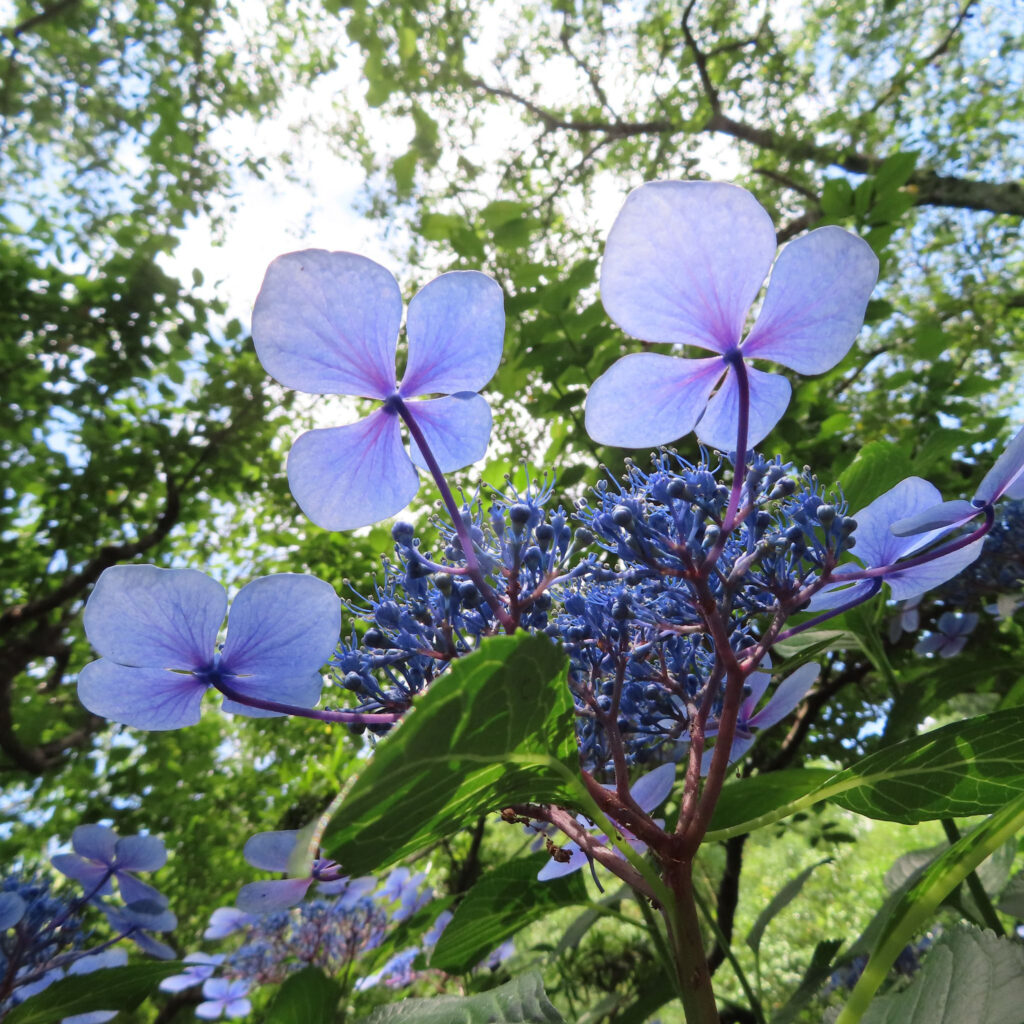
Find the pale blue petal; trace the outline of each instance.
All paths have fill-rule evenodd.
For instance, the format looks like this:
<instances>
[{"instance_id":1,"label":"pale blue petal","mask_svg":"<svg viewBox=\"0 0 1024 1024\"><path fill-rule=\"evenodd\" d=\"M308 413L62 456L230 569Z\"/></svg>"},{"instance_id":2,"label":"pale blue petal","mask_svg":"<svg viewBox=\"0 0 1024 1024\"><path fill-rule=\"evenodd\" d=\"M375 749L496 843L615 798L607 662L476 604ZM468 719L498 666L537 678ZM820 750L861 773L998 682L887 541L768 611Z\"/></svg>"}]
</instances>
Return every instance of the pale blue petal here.
<instances>
[{"instance_id":1,"label":"pale blue petal","mask_svg":"<svg viewBox=\"0 0 1024 1024\"><path fill-rule=\"evenodd\" d=\"M740 706L738 716L738 725L745 728L757 705L766 691L770 682L771 676L769 671L754 670L748 677L744 685L744 690L749 690L749 694L744 698ZM706 736L715 734L710 731L706 731Z\"/></svg>"},{"instance_id":2,"label":"pale blue petal","mask_svg":"<svg viewBox=\"0 0 1024 1024\"><path fill-rule=\"evenodd\" d=\"M308 250L281 256L271 263L254 307L252 333L257 354L266 371L287 387L315 394L344 394L383 399L396 390L395 357L403 303L398 285L389 271L367 258L350 253Z\"/></svg>"},{"instance_id":3,"label":"pale blue petal","mask_svg":"<svg viewBox=\"0 0 1024 1024\"><path fill-rule=\"evenodd\" d=\"M836 226L827 226L816 230L788 244L782 251L774 266L760 314L742 348L743 356L770 359L803 374L824 372L840 361L849 350L862 326L865 309L878 275L878 260L868 244L857 236Z\"/></svg>"},{"instance_id":4,"label":"pale blue petal","mask_svg":"<svg viewBox=\"0 0 1024 1024\"><path fill-rule=\"evenodd\" d=\"M1013 499L1024 497L1024 428L1022 428L1009 443L984 478L975 495L975 500L985 504L992 504L1004 494Z\"/></svg>"},{"instance_id":5,"label":"pale blue petal","mask_svg":"<svg viewBox=\"0 0 1024 1024\"><path fill-rule=\"evenodd\" d=\"M670 762L661 765L639 778L630 788L630 793L633 799L645 813L649 813L661 805L671 792L675 779L676 764Z\"/></svg>"},{"instance_id":6,"label":"pale blue petal","mask_svg":"<svg viewBox=\"0 0 1024 1024\"><path fill-rule=\"evenodd\" d=\"M585 423L588 433L597 443L629 448L639 448L670 443L693 429L725 367L720 358L692 360L651 353L633 353L620 359L593 383L586 398Z\"/></svg>"},{"instance_id":7,"label":"pale blue petal","mask_svg":"<svg viewBox=\"0 0 1024 1024\"><path fill-rule=\"evenodd\" d=\"M92 713L136 728L151 730L168 730L196 724L200 718L200 708L207 684L190 674L176 673L153 668L136 668L122 666L102 658L85 666L79 674L78 695L82 704Z\"/></svg>"},{"instance_id":8,"label":"pale blue petal","mask_svg":"<svg viewBox=\"0 0 1024 1024\"><path fill-rule=\"evenodd\" d=\"M167 898L154 887L143 882L131 875L119 871L117 875L119 891L126 905L143 904L155 906L162 904L165 908L168 902Z\"/></svg>"},{"instance_id":9,"label":"pale blue petal","mask_svg":"<svg viewBox=\"0 0 1024 1024\"><path fill-rule=\"evenodd\" d=\"M13 892L0 892L0 931L13 927L24 916L27 906L24 900L17 894Z\"/></svg>"},{"instance_id":10,"label":"pale blue petal","mask_svg":"<svg viewBox=\"0 0 1024 1024\"><path fill-rule=\"evenodd\" d=\"M291 858L299 838L299 830L275 830L257 833L248 839L243 849L243 856L247 863L259 869L275 872L287 872Z\"/></svg>"},{"instance_id":11,"label":"pale blue petal","mask_svg":"<svg viewBox=\"0 0 1024 1024\"><path fill-rule=\"evenodd\" d=\"M785 412L791 396L791 385L783 376L757 370L747 364L746 369L750 394L747 444L748 448L754 447L769 433ZM705 444L724 452L734 451L736 447L739 411L739 390L734 370L730 370L718 391L711 399L696 428L697 437Z\"/></svg>"},{"instance_id":12,"label":"pale blue petal","mask_svg":"<svg viewBox=\"0 0 1024 1024\"><path fill-rule=\"evenodd\" d=\"M463 391L477 392L493 377L500 361L504 341L505 321L502 289L493 279L477 271L458 271L442 275L426 285L410 302L407 318L408 359L400 390L404 397L432 394L452 394Z\"/></svg>"},{"instance_id":13,"label":"pale blue petal","mask_svg":"<svg viewBox=\"0 0 1024 1024\"><path fill-rule=\"evenodd\" d=\"M538 881L545 881L571 874L581 869L588 863L588 859L583 853L577 843L569 841L560 848L565 852L570 854L570 859L564 862L550 859L540 871L537 876Z\"/></svg>"},{"instance_id":14,"label":"pale blue petal","mask_svg":"<svg viewBox=\"0 0 1024 1024\"><path fill-rule=\"evenodd\" d=\"M319 671L301 676L285 678L280 676L263 674L239 677L235 676L225 677L224 682L243 695L261 700L274 701L299 707L312 708L319 702L323 685L323 679ZM255 718L279 717L283 712L262 709L225 697L221 706L224 712Z\"/></svg>"},{"instance_id":15,"label":"pale blue petal","mask_svg":"<svg viewBox=\"0 0 1024 1024\"><path fill-rule=\"evenodd\" d=\"M87 824L76 827L72 834L72 846L76 853L83 857L101 862L109 866L113 864L117 854L118 837L114 830L106 826L95 824Z\"/></svg>"},{"instance_id":16,"label":"pale blue petal","mask_svg":"<svg viewBox=\"0 0 1024 1024\"><path fill-rule=\"evenodd\" d=\"M741 758L753 745L754 737L748 734L735 737L730 750L728 762L730 764ZM714 748L703 752L700 772L702 776L706 776L710 768L714 753Z\"/></svg>"},{"instance_id":17,"label":"pale blue petal","mask_svg":"<svg viewBox=\"0 0 1024 1024\"><path fill-rule=\"evenodd\" d=\"M291 677L305 676L318 669L331 657L338 642L341 625L341 607L339 598L330 584L314 576L291 573L256 578L241 589L229 610L227 636L222 653L221 668L232 675L272 675L276 673Z\"/></svg>"},{"instance_id":18,"label":"pale blue petal","mask_svg":"<svg viewBox=\"0 0 1024 1024\"><path fill-rule=\"evenodd\" d=\"M813 685L820 671L820 666L814 663L809 663L802 666L781 682L766 705L748 721L749 728L765 729L777 723L790 714L804 698Z\"/></svg>"},{"instance_id":19,"label":"pale blue petal","mask_svg":"<svg viewBox=\"0 0 1024 1024\"><path fill-rule=\"evenodd\" d=\"M874 585L871 580L865 579L848 584L840 584L828 585L824 587L812 597L805 611L816 613L833 609L862 598L870 593Z\"/></svg>"},{"instance_id":20,"label":"pale blue petal","mask_svg":"<svg viewBox=\"0 0 1024 1024\"><path fill-rule=\"evenodd\" d=\"M890 586L893 600L905 600L915 597L944 583L956 576L968 565L978 558L981 553L984 538L979 538L977 541L959 550L912 568L885 574L885 582Z\"/></svg>"},{"instance_id":21,"label":"pale blue petal","mask_svg":"<svg viewBox=\"0 0 1024 1024\"><path fill-rule=\"evenodd\" d=\"M210 917L208 926L203 934L204 938L212 940L223 938L254 923L256 919L251 915L234 907L221 907L214 910Z\"/></svg>"},{"instance_id":22,"label":"pale blue petal","mask_svg":"<svg viewBox=\"0 0 1024 1024\"><path fill-rule=\"evenodd\" d=\"M734 348L740 341L747 311L761 287L777 248L772 219L748 191L725 183L667 181L644 184L629 195L609 234L602 266L600 286L603 304L613 320L627 332L646 341L696 345L720 353Z\"/></svg>"},{"instance_id":23,"label":"pale blue petal","mask_svg":"<svg viewBox=\"0 0 1024 1024\"><path fill-rule=\"evenodd\" d=\"M419 487L418 475L403 445L398 417L390 412L380 410L350 426L312 430L300 436L291 448L287 469L292 494L308 518L325 529L339 531L370 525L396 514L411 501Z\"/></svg>"},{"instance_id":24,"label":"pale blue petal","mask_svg":"<svg viewBox=\"0 0 1024 1024\"><path fill-rule=\"evenodd\" d=\"M442 472L447 473L467 466L483 458L487 450L492 424L492 415L488 402L478 394L464 392L442 398L408 403L407 408L419 427ZM413 462L422 469L428 470L422 454L414 439L410 439L409 452Z\"/></svg>"},{"instance_id":25,"label":"pale blue petal","mask_svg":"<svg viewBox=\"0 0 1024 1024\"><path fill-rule=\"evenodd\" d=\"M936 633L920 640L916 643L913 649L914 653L919 655L923 655L936 653L947 644L948 638L942 634Z\"/></svg>"},{"instance_id":26,"label":"pale blue petal","mask_svg":"<svg viewBox=\"0 0 1024 1024\"><path fill-rule=\"evenodd\" d=\"M244 912L254 914L265 914L289 908L301 902L312 883L311 877L301 879L288 879L249 883L240 888L236 901L237 907Z\"/></svg>"},{"instance_id":27,"label":"pale blue petal","mask_svg":"<svg viewBox=\"0 0 1024 1024\"><path fill-rule=\"evenodd\" d=\"M162 840L155 836L147 835L134 835L125 837L117 841L116 848L117 865L121 869L133 871L151 871L160 869L167 861L166 848Z\"/></svg>"},{"instance_id":28,"label":"pale blue petal","mask_svg":"<svg viewBox=\"0 0 1024 1024\"><path fill-rule=\"evenodd\" d=\"M957 500L938 504L915 515L900 519L892 524L891 531L897 537L914 536L921 533L939 530L947 531L968 522L979 514L979 508L964 500Z\"/></svg>"},{"instance_id":29,"label":"pale blue petal","mask_svg":"<svg viewBox=\"0 0 1024 1024\"><path fill-rule=\"evenodd\" d=\"M112 878L108 865L84 858L74 854L58 854L51 858L51 865L66 876L80 883L85 891L90 894L107 895L113 892Z\"/></svg>"},{"instance_id":30,"label":"pale blue petal","mask_svg":"<svg viewBox=\"0 0 1024 1024\"><path fill-rule=\"evenodd\" d=\"M223 587L206 575L194 569L162 569L152 565L118 565L106 569L97 582L84 611L84 626L91 645L102 655L119 664L158 668L191 669L205 667L213 659L217 635L223 621L227 600Z\"/></svg>"},{"instance_id":31,"label":"pale blue petal","mask_svg":"<svg viewBox=\"0 0 1024 1024\"><path fill-rule=\"evenodd\" d=\"M853 516L857 523L853 554L868 567L880 567L894 562L908 554L925 546L938 535L938 531L907 537L896 537L891 529L894 523L930 509L941 502L941 495L935 486L918 477L909 477L895 485Z\"/></svg>"}]
</instances>

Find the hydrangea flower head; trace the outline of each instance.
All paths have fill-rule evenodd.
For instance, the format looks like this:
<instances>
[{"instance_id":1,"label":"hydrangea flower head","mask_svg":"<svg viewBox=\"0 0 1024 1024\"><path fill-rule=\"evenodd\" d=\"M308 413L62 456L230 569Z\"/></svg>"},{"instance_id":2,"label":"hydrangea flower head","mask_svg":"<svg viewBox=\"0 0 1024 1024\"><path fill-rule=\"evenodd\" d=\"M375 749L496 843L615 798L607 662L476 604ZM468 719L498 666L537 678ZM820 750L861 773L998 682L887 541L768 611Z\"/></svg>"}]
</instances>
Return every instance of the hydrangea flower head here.
<instances>
[{"instance_id":1,"label":"hydrangea flower head","mask_svg":"<svg viewBox=\"0 0 1024 1024\"><path fill-rule=\"evenodd\" d=\"M975 613L944 612L939 618L931 635L918 641L914 648L914 652L919 655L936 654L943 658L951 658L960 653L965 645L968 637L978 624L979 616Z\"/></svg>"},{"instance_id":2,"label":"hydrangea flower head","mask_svg":"<svg viewBox=\"0 0 1024 1024\"><path fill-rule=\"evenodd\" d=\"M148 904L160 909L167 908L167 899L151 886L138 880L132 872L158 870L166 863L167 855L163 841L154 836L136 835L119 838L114 830L98 824L77 826L72 835L73 854L57 854L51 861L54 867L83 886L87 894L102 896L112 892L112 881L116 879L125 904Z\"/></svg>"},{"instance_id":3,"label":"hydrangea flower head","mask_svg":"<svg viewBox=\"0 0 1024 1024\"><path fill-rule=\"evenodd\" d=\"M317 703L323 685L318 669L331 657L340 633L341 605L331 585L314 577L298 574L282 574L257 578L241 589L230 610L226 642L218 652L217 637L228 604L224 587L206 575L193 569L164 569L149 565L120 565L105 569L89 598L83 618L89 642L104 657L84 667L77 682L80 701L93 713L138 728L156 730L172 729L198 723L202 698L211 685L222 680L244 695L310 708ZM225 698L223 710L263 718L275 714Z\"/></svg>"},{"instance_id":4,"label":"hydrangea flower head","mask_svg":"<svg viewBox=\"0 0 1024 1024\"><path fill-rule=\"evenodd\" d=\"M415 442L405 450L397 411L402 407L418 426L444 474L483 458L491 431L491 408L478 393L498 368L504 340L504 310L501 289L490 277L475 271L447 272L425 286L410 302L406 322L408 357L400 383L395 364L402 310L401 292L391 272L373 261L352 253L309 250L281 256L270 265L253 311L253 336L258 356L266 370L282 384L309 393L347 395L381 400L382 406L366 418L347 426L316 429L301 435L290 451L287 469L290 488L303 511L315 524L336 531L372 524L398 512L414 497L419 485L417 468L430 469ZM443 397L409 403L407 399L433 394Z\"/></svg>"},{"instance_id":5,"label":"hydrangea flower head","mask_svg":"<svg viewBox=\"0 0 1024 1024\"><path fill-rule=\"evenodd\" d=\"M651 352L633 353L622 358L593 383L586 404L586 429L598 443L635 448L669 443L695 428L701 442L727 452L736 448L740 392L734 367L750 358L770 359L800 373L821 373L833 367L849 350L861 326L866 305L877 276L878 260L864 240L836 226L821 227L788 244L776 258L776 234L770 217L748 191L727 183L667 181L644 184L631 193L610 231L601 272L601 298L610 316L627 332L649 343L696 346L716 353L712 358L688 359ZM784 377L745 366L750 389L748 445L757 445L780 419L789 402L791 387ZM757 320L744 340L744 322L770 268L771 278Z\"/></svg>"}]
</instances>

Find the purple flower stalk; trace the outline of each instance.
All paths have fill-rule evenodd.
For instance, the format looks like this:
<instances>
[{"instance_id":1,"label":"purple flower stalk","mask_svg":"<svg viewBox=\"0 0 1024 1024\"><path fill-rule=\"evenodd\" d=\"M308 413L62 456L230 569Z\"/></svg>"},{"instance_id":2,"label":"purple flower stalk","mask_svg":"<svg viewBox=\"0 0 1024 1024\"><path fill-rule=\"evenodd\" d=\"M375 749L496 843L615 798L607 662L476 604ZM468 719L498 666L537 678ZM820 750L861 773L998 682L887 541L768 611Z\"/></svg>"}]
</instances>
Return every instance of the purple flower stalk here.
<instances>
[{"instance_id":1,"label":"purple flower stalk","mask_svg":"<svg viewBox=\"0 0 1024 1024\"><path fill-rule=\"evenodd\" d=\"M227 639L219 652L216 639L228 604L224 588L205 574L191 569L163 569L150 565L121 565L105 569L90 597L84 613L85 633L102 658L85 666L79 677L78 694L85 707L94 713L137 728L157 730L173 729L198 723L203 696L211 686L231 693L222 703L223 710L259 718L316 705L323 684L318 669L331 657L340 634L341 604L332 586L314 577L294 574L260 577L241 589L229 613ZM239 701L251 699L257 706Z\"/></svg>"},{"instance_id":2,"label":"purple flower stalk","mask_svg":"<svg viewBox=\"0 0 1024 1024\"><path fill-rule=\"evenodd\" d=\"M835 226L822 227L788 244L775 260L776 238L771 218L747 190L725 183L665 181L645 184L631 193L610 232L601 273L601 295L608 314L627 332L649 343L699 347L716 353L713 358L687 359L650 352L633 353L622 358L593 383L586 404L586 429L598 443L634 448L668 443L696 428L699 440L720 450L744 452L767 435L788 406L791 390L786 378L747 366L750 357L771 360L803 374L826 372L846 354L860 329L866 304L877 277L878 261L866 242ZM744 340L747 315L771 267L771 277L758 318Z\"/></svg>"},{"instance_id":3,"label":"purple flower stalk","mask_svg":"<svg viewBox=\"0 0 1024 1024\"><path fill-rule=\"evenodd\" d=\"M294 442L287 465L290 488L303 511L316 524L334 531L369 525L399 512L415 495L419 486L417 467L431 471L441 486L440 474L456 470L484 457L491 432L491 411L478 392L491 379L500 360L505 335L502 289L486 275L471 271L446 273L425 286L410 302L406 323L408 358L400 383L395 364L402 309L401 292L392 274L379 264L353 253L310 250L280 256L269 267L253 312L253 336L258 356L269 373L286 386L314 394L339 394L380 400L382 407L353 425L311 430ZM408 452L403 445L400 420L404 420L414 440ZM445 397L411 403L408 399L432 394Z\"/></svg>"}]
</instances>

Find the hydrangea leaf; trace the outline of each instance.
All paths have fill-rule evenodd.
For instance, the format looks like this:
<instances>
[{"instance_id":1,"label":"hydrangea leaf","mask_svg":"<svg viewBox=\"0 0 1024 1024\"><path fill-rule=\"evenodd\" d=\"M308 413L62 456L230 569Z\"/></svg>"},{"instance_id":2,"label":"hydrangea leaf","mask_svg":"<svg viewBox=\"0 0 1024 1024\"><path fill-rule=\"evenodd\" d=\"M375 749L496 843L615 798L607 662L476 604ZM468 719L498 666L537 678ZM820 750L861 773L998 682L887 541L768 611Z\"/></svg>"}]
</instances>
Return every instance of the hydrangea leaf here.
<instances>
[{"instance_id":1,"label":"hydrangea leaf","mask_svg":"<svg viewBox=\"0 0 1024 1024\"><path fill-rule=\"evenodd\" d=\"M439 996L427 999L409 998L379 1008L359 1024L493 1024L564 1024L563 1019L547 998L539 973L532 972L514 978L505 984L483 993L465 997L453 996Z\"/></svg>"},{"instance_id":2,"label":"hydrangea leaf","mask_svg":"<svg viewBox=\"0 0 1024 1024\"><path fill-rule=\"evenodd\" d=\"M265 1024L334 1024L337 1018L337 1007L342 994L342 987L325 975L323 971L315 967L308 967L289 976L278 991L264 1019Z\"/></svg>"},{"instance_id":3,"label":"hydrangea leaf","mask_svg":"<svg viewBox=\"0 0 1024 1024\"><path fill-rule=\"evenodd\" d=\"M541 885L535 884L538 871L549 858L545 853L508 862L491 869L468 892L441 936L430 958L430 967L461 974L467 972L504 941L527 925L562 907L586 904L589 898L583 876L578 873Z\"/></svg>"},{"instance_id":4,"label":"hydrangea leaf","mask_svg":"<svg viewBox=\"0 0 1024 1024\"><path fill-rule=\"evenodd\" d=\"M383 870L406 856L457 831L468 820L516 801L572 801L579 764L573 725L573 702L565 680L565 656L545 637L523 634L485 639L478 651L455 662L432 686L400 728L383 740L324 833L323 854L339 862L345 872L356 875Z\"/></svg>"},{"instance_id":5,"label":"hydrangea leaf","mask_svg":"<svg viewBox=\"0 0 1024 1024\"><path fill-rule=\"evenodd\" d=\"M805 769L763 775L729 784L724 788L713 818L708 840L726 839L775 822L826 800L868 817L911 824L948 817L963 817L996 812L1024 789L1024 708L1018 707L961 721L889 746L832 775L826 769Z\"/></svg>"},{"instance_id":6,"label":"hydrangea leaf","mask_svg":"<svg viewBox=\"0 0 1024 1024\"><path fill-rule=\"evenodd\" d=\"M427 284L410 301L407 317L408 359L400 390L402 395L453 394L464 391L477 392L491 379L499 365L504 341L505 321L502 289L493 279L477 271L457 271L442 275Z\"/></svg>"},{"instance_id":7,"label":"hydrangea leaf","mask_svg":"<svg viewBox=\"0 0 1024 1024\"><path fill-rule=\"evenodd\" d=\"M70 1015L107 1010L133 1010L155 991L161 980L181 972L186 965L179 961L155 963L150 962L103 969L101 984L96 976L83 975L73 976L54 982L43 991L10 1010L4 1019L5 1024L55 1024Z\"/></svg>"},{"instance_id":8,"label":"hydrangea leaf","mask_svg":"<svg viewBox=\"0 0 1024 1024\"><path fill-rule=\"evenodd\" d=\"M343 394L383 399L395 390L395 356L402 311L401 291L391 272L373 261L353 253L308 250L283 255L271 262L253 310L252 334L257 354L266 371L287 387L315 394Z\"/></svg>"}]
</instances>

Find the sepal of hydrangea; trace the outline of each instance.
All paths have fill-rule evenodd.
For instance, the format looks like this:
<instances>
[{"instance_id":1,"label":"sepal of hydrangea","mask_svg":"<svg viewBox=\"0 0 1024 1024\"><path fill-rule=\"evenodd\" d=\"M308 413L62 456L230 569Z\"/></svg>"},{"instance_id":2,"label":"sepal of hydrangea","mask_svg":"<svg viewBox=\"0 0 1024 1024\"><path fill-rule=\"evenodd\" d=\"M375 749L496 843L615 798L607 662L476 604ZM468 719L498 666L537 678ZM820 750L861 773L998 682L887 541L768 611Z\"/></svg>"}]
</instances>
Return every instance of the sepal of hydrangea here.
<instances>
[{"instance_id":1,"label":"sepal of hydrangea","mask_svg":"<svg viewBox=\"0 0 1024 1024\"><path fill-rule=\"evenodd\" d=\"M223 954L209 954L201 952L188 953L182 961L190 965L184 969L183 973L163 979L159 985L159 989L165 992L176 993L190 989L210 978L226 958Z\"/></svg>"},{"instance_id":2,"label":"sepal of hydrangea","mask_svg":"<svg viewBox=\"0 0 1024 1024\"><path fill-rule=\"evenodd\" d=\"M442 472L453 471L478 460L485 453L491 430L490 410L478 393L498 368L504 339L504 310L501 289L490 277L470 270L445 274L426 285L410 302L406 327L408 354L403 380L397 383L395 360L402 307L398 284L385 268L352 253L311 250L282 256L270 265L253 313L253 337L261 363L280 383L314 393L349 395L402 402L435 452ZM388 405L353 425L313 430L297 439L288 458L288 482L302 510L316 524L335 531L369 525L402 510L420 486L415 465L425 465L413 442L411 457L404 447L397 410ZM407 402L433 393L448 397L426 402Z\"/></svg>"},{"instance_id":3,"label":"sepal of hydrangea","mask_svg":"<svg viewBox=\"0 0 1024 1024\"><path fill-rule=\"evenodd\" d=\"M167 856L164 844L158 837L139 835L119 838L112 829L95 823L76 827L72 835L73 854L60 854L52 858L51 863L66 876L82 884L87 893L99 896L112 893L112 881L116 879L123 899L127 904L147 902L166 906L167 900L155 888L137 879L128 872L157 870L166 863Z\"/></svg>"},{"instance_id":4,"label":"sepal of hydrangea","mask_svg":"<svg viewBox=\"0 0 1024 1024\"><path fill-rule=\"evenodd\" d=\"M233 1019L245 1017L251 1013L251 1003L248 997L250 983L242 979L232 980L214 977L204 981L202 991L204 999L195 1009L196 1016L208 1020L218 1019L222 1016Z\"/></svg>"},{"instance_id":5,"label":"sepal of hydrangea","mask_svg":"<svg viewBox=\"0 0 1024 1024\"><path fill-rule=\"evenodd\" d=\"M314 880L311 867L310 874L304 877L280 879L248 883L241 888L236 899L236 907L247 914L261 915L292 907L303 899ZM293 853L300 834L297 830L279 830L258 833L248 839L243 850L243 856L250 865L260 869L275 872L288 872Z\"/></svg>"},{"instance_id":6,"label":"sepal of hydrangea","mask_svg":"<svg viewBox=\"0 0 1024 1024\"><path fill-rule=\"evenodd\" d=\"M918 477L910 477L900 482L853 516L857 523L853 555L868 569L894 566L882 578L889 585L893 600L904 601L916 597L954 577L980 555L983 538L954 552L913 567L901 569L896 563L921 551L945 531L940 529L911 536L896 536L892 530L892 524L935 506L940 495L937 487ZM836 608L870 592L873 585L869 578L851 582L828 585L812 597L808 610L816 612Z\"/></svg>"},{"instance_id":7,"label":"sepal of hydrangea","mask_svg":"<svg viewBox=\"0 0 1024 1024\"><path fill-rule=\"evenodd\" d=\"M630 794L636 804L647 814L654 810L670 795L675 780L676 764L666 762L642 776L630 788ZM570 840L561 847L563 854L569 854L568 859L563 861L551 859L538 874L538 880L545 881L570 874L583 868L589 860L575 841ZM647 849L646 845L623 829L621 835L631 848L642 855ZM608 837L600 834L597 841L603 845L608 843ZM588 824L581 816L578 820L581 824ZM604 788L614 789L613 785Z\"/></svg>"},{"instance_id":8,"label":"sepal of hydrangea","mask_svg":"<svg viewBox=\"0 0 1024 1024\"><path fill-rule=\"evenodd\" d=\"M742 338L745 321L777 251L771 218L749 192L725 183L666 181L646 184L632 192L610 231L601 272L601 298L611 317L627 332L647 342L697 346L719 354L712 360L680 360L677 366L651 359L613 367L594 383L587 403L586 426L592 437L602 443L636 447L666 443L695 427L700 441L728 451L736 446L734 410L740 395L729 359L765 358L805 374L823 372L836 364L849 350L861 325L866 304L877 277L878 261L865 241L837 227L820 228L786 246L775 263L760 314L745 342ZM789 401L789 386L778 375L759 373L751 388L748 444L758 444L781 417ZM654 394L657 415L647 418L646 395ZM645 416L637 417L637 395L644 395ZM710 393L724 375L717 403ZM671 411L673 402L686 408Z\"/></svg>"},{"instance_id":9,"label":"sepal of hydrangea","mask_svg":"<svg viewBox=\"0 0 1024 1024\"><path fill-rule=\"evenodd\" d=\"M728 760L730 764L742 757L754 743L756 732L771 727L791 714L808 693L820 673L820 666L815 663L809 663L800 667L779 684L772 696L760 711L754 711L770 684L770 672L758 670L750 674L745 685L746 695L740 706ZM714 749L708 749L702 755L701 774L706 775L710 767ZM708 737L717 735L718 729L714 727L705 731Z\"/></svg>"},{"instance_id":10,"label":"sepal of hydrangea","mask_svg":"<svg viewBox=\"0 0 1024 1024\"><path fill-rule=\"evenodd\" d=\"M1004 496L1014 500L1024 498L1024 428L1022 428L1009 443L983 479L976 492L973 501L957 500L936 504L916 514L900 519L892 525L892 532L898 536L911 536L925 532L939 530L948 531L966 524Z\"/></svg>"},{"instance_id":11,"label":"sepal of hydrangea","mask_svg":"<svg viewBox=\"0 0 1024 1024\"><path fill-rule=\"evenodd\" d=\"M202 934L205 939L212 940L224 938L256 922L256 917L235 907L219 907L212 912L207 927Z\"/></svg>"},{"instance_id":12,"label":"sepal of hydrangea","mask_svg":"<svg viewBox=\"0 0 1024 1024\"><path fill-rule=\"evenodd\" d=\"M938 619L934 633L918 641L914 648L914 652L919 655L936 654L943 658L950 658L960 653L965 645L969 635L976 627L980 617L975 613L944 612Z\"/></svg>"},{"instance_id":13,"label":"sepal of hydrangea","mask_svg":"<svg viewBox=\"0 0 1024 1024\"><path fill-rule=\"evenodd\" d=\"M25 901L15 892L0 892L0 931L8 929L17 924L23 917L27 908Z\"/></svg>"},{"instance_id":14,"label":"sepal of hydrangea","mask_svg":"<svg viewBox=\"0 0 1024 1024\"><path fill-rule=\"evenodd\" d=\"M149 565L121 565L105 569L88 601L84 618L87 635L102 658L85 666L79 676L78 693L83 705L95 714L138 728L164 730L195 724L213 673L246 695L310 708L318 702L323 681L316 669L331 657L340 632L341 610L337 595L329 584L312 576L286 574L257 578L240 590L228 619L228 636L219 656L215 644L227 604L225 589L204 574L190 569L164 569ZM225 699L223 709L255 718L277 714Z\"/></svg>"}]
</instances>

